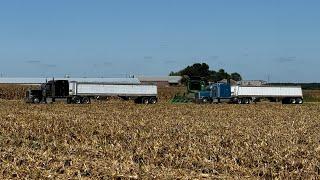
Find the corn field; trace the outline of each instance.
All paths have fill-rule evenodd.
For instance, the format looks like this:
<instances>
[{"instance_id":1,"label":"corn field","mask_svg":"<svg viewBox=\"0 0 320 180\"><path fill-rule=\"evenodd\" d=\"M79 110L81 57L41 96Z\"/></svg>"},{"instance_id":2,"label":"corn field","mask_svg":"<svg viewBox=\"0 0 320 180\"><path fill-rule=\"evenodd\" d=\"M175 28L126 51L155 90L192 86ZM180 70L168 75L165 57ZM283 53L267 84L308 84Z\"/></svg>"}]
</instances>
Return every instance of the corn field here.
<instances>
[{"instance_id":1,"label":"corn field","mask_svg":"<svg viewBox=\"0 0 320 180\"><path fill-rule=\"evenodd\" d=\"M109 101L97 101L89 105L68 105L63 103L34 105L25 103L21 100L27 87L23 86L0 86L1 99L0 106L0 179L131 179L176 179L251 178L274 179L279 178L308 179L320 177L320 104L314 103L307 103L303 105L286 105L267 103L248 105L236 105L226 104L214 105L182 104L174 105L167 102L176 92L184 90L180 88L159 88L160 103L155 105L137 105L132 102L113 99ZM312 91L312 95L317 97L316 93Z\"/></svg>"},{"instance_id":2,"label":"corn field","mask_svg":"<svg viewBox=\"0 0 320 180\"><path fill-rule=\"evenodd\" d=\"M244 105L200 105L190 104L174 105L163 102L153 106L138 105L128 102L114 100L105 102L95 102L90 105L67 105L62 103L35 105L26 104L21 101L13 101L1 100L0 107L1 111L0 132L0 178L32 179L36 178L47 179L85 178L114 179L154 179L235 178L264 178L268 179L277 178L315 178L320 176L320 113L320 108L319 104L292 105L270 104Z\"/></svg>"},{"instance_id":3,"label":"corn field","mask_svg":"<svg viewBox=\"0 0 320 180\"><path fill-rule=\"evenodd\" d=\"M14 100L23 99L25 95L25 92L30 88L37 88L36 86L32 86L14 85L7 85L3 84L1 85L0 86L0 99Z\"/></svg>"}]
</instances>

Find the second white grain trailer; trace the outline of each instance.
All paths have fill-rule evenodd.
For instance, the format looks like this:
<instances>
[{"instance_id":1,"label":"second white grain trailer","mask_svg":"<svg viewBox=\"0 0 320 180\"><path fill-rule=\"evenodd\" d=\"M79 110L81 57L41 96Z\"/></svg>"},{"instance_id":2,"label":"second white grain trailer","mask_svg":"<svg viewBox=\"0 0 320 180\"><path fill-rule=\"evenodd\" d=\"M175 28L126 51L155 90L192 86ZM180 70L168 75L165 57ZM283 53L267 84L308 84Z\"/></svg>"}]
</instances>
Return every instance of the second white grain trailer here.
<instances>
[{"instance_id":1,"label":"second white grain trailer","mask_svg":"<svg viewBox=\"0 0 320 180\"><path fill-rule=\"evenodd\" d=\"M273 102L282 101L283 104L302 104L303 102L303 95L302 90L300 86L232 86L233 92L231 93L233 97L237 99L238 103L242 103L247 104L253 101L258 101L263 98L264 99L268 99Z\"/></svg>"},{"instance_id":2,"label":"second white grain trailer","mask_svg":"<svg viewBox=\"0 0 320 180\"><path fill-rule=\"evenodd\" d=\"M216 103L223 102L231 102L241 104L249 104L252 102L257 102L263 99L267 99L273 102L280 102L280 101L284 104L303 104L303 95L302 90L300 86L291 86L293 87L287 86L230 86L229 84L221 83L214 83L209 86L206 90L200 91L195 94L195 98L196 102L203 103L218 102Z\"/></svg>"}]
</instances>

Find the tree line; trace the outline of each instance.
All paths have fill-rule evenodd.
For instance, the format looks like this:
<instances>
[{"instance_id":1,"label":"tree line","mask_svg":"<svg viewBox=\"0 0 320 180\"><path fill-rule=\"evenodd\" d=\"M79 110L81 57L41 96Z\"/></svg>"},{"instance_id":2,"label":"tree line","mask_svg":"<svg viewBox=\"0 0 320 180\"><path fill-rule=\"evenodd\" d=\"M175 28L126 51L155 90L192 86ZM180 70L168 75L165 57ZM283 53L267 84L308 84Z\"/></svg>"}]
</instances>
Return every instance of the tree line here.
<instances>
[{"instance_id":1,"label":"tree line","mask_svg":"<svg viewBox=\"0 0 320 180\"><path fill-rule=\"evenodd\" d=\"M169 76L197 77L205 78L204 79L204 80L212 82L216 82L220 81L224 79L230 80L231 79L237 81L241 81L242 79L241 75L240 74L236 72L230 73L230 74L223 69L219 69L218 71L210 70L210 68L208 64L204 63L196 63L183 69L179 71L175 72L170 72Z\"/></svg>"}]
</instances>

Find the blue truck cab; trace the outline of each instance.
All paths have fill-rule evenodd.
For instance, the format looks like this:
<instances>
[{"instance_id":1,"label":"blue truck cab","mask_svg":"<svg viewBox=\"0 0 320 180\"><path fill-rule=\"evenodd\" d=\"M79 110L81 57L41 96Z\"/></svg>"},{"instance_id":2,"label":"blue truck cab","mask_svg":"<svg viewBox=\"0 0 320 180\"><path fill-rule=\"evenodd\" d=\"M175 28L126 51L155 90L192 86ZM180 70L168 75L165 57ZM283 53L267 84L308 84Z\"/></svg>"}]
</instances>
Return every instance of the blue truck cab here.
<instances>
[{"instance_id":1,"label":"blue truck cab","mask_svg":"<svg viewBox=\"0 0 320 180\"><path fill-rule=\"evenodd\" d=\"M231 87L229 84L223 83L211 83L213 84L209 84L209 86L204 90L200 91L195 94L195 98L196 102L201 103L211 103L216 102L218 103L224 101L230 101L231 97Z\"/></svg>"}]
</instances>

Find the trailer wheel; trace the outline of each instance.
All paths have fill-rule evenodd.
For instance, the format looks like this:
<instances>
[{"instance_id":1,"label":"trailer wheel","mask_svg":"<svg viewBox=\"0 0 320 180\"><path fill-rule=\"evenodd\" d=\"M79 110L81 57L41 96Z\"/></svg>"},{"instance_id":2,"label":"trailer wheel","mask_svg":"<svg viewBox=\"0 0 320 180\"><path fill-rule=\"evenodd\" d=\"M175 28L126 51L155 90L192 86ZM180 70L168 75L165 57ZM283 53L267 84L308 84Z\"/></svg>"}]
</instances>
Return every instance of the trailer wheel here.
<instances>
[{"instance_id":1,"label":"trailer wheel","mask_svg":"<svg viewBox=\"0 0 320 180\"><path fill-rule=\"evenodd\" d=\"M84 104L90 104L91 102L90 98L88 97L83 97L82 102Z\"/></svg>"},{"instance_id":2,"label":"trailer wheel","mask_svg":"<svg viewBox=\"0 0 320 180\"><path fill-rule=\"evenodd\" d=\"M40 99L36 97L34 98L33 99L33 103L35 104L39 104L40 103Z\"/></svg>"},{"instance_id":3,"label":"trailer wheel","mask_svg":"<svg viewBox=\"0 0 320 180\"><path fill-rule=\"evenodd\" d=\"M81 104L82 102L82 101L81 97L76 96L73 98L73 102L76 104Z\"/></svg>"},{"instance_id":4,"label":"trailer wheel","mask_svg":"<svg viewBox=\"0 0 320 180\"><path fill-rule=\"evenodd\" d=\"M303 104L303 99L301 98L296 98L296 104Z\"/></svg>"},{"instance_id":5,"label":"trailer wheel","mask_svg":"<svg viewBox=\"0 0 320 180\"><path fill-rule=\"evenodd\" d=\"M237 99L236 102L238 104L242 104L243 100L241 99Z\"/></svg>"},{"instance_id":6,"label":"trailer wheel","mask_svg":"<svg viewBox=\"0 0 320 180\"><path fill-rule=\"evenodd\" d=\"M291 98L290 101L291 104L296 104L296 99L295 98Z\"/></svg>"},{"instance_id":7,"label":"trailer wheel","mask_svg":"<svg viewBox=\"0 0 320 180\"><path fill-rule=\"evenodd\" d=\"M149 104L149 99L147 98L143 98L142 101L143 104Z\"/></svg>"},{"instance_id":8,"label":"trailer wheel","mask_svg":"<svg viewBox=\"0 0 320 180\"><path fill-rule=\"evenodd\" d=\"M157 98L153 97L151 97L149 101L150 104L156 104L157 102Z\"/></svg>"}]
</instances>

